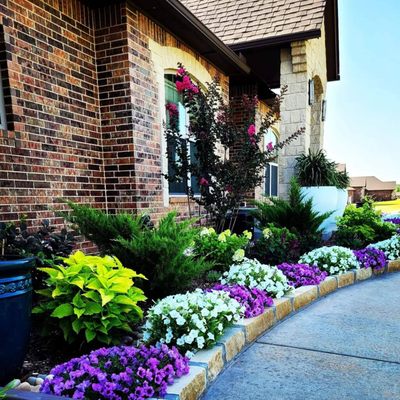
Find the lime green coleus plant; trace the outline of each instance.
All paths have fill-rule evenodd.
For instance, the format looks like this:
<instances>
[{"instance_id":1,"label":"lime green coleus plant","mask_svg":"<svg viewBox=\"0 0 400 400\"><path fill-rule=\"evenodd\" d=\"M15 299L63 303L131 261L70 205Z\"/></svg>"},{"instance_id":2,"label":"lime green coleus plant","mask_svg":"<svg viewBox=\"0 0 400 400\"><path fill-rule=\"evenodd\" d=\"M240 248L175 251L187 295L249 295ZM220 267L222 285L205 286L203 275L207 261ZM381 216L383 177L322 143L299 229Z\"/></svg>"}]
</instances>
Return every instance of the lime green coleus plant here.
<instances>
[{"instance_id":1,"label":"lime green coleus plant","mask_svg":"<svg viewBox=\"0 0 400 400\"><path fill-rule=\"evenodd\" d=\"M84 338L88 343L94 340L108 344L116 342L115 333L119 331L132 332L131 325L139 321L143 316L142 310L136 303L146 300L142 290L134 286L133 278L147 279L144 276L124 267L116 257L107 256L103 257L86 255L80 251L78 251L67 258L62 258L64 265L54 265L48 268L39 268L49 276L46 280L47 288L38 291L42 298L38 306L34 308L33 313L44 314L59 320L59 325L63 332L65 340L70 343Z\"/></svg>"}]
</instances>

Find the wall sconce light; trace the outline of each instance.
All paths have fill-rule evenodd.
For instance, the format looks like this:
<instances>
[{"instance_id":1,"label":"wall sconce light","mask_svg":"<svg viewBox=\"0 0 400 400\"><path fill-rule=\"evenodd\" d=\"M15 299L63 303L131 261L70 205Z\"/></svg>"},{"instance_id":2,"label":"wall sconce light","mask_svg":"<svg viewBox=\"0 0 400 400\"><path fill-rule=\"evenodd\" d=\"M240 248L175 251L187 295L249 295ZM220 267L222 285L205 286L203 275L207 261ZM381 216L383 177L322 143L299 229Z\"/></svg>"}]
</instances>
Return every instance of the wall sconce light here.
<instances>
[{"instance_id":1,"label":"wall sconce light","mask_svg":"<svg viewBox=\"0 0 400 400\"><path fill-rule=\"evenodd\" d=\"M323 121L327 120L326 119L326 113L327 101L325 100L322 101L321 119Z\"/></svg>"},{"instance_id":2,"label":"wall sconce light","mask_svg":"<svg viewBox=\"0 0 400 400\"><path fill-rule=\"evenodd\" d=\"M310 79L309 82L308 89L309 87L309 104L310 106L314 104L315 100L315 90L314 79Z\"/></svg>"}]
</instances>

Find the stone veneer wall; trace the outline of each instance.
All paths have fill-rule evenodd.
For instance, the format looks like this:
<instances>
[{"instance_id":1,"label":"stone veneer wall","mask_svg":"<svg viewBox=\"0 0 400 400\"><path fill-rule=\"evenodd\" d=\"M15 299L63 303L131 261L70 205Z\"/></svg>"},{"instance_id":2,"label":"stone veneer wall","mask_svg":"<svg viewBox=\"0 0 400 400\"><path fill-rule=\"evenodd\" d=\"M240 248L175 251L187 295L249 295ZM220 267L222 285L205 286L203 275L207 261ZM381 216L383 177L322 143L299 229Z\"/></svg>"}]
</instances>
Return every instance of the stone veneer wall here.
<instances>
[{"instance_id":1,"label":"stone veneer wall","mask_svg":"<svg viewBox=\"0 0 400 400\"><path fill-rule=\"evenodd\" d=\"M163 201L162 152L162 117L160 91L150 47L150 41L190 54L193 60L220 78L225 98L228 94L229 81L226 76L160 26L149 20L123 1L118 4L91 9L81 0L11 0L0 6L0 62L9 129L0 131L0 221L13 221L25 214L29 223L36 225L42 218L50 218L59 223L52 210L63 207L55 200L60 197L102 208L112 212L127 210L148 211L157 219L169 209L186 210L185 200L166 206Z\"/></svg>"},{"instance_id":2,"label":"stone veneer wall","mask_svg":"<svg viewBox=\"0 0 400 400\"><path fill-rule=\"evenodd\" d=\"M279 190L280 196L285 197L288 192L290 180L294 173L295 158L301 154L307 152L309 148L318 149L323 147L323 123L321 119L321 111L322 101L326 95L327 78L326 65L325 31L322 27L321 37L305 41L293 42L290 48L281 49L281 86L288 85L288 91L281 107L281 117L280 128L281 140L285 139L302 126L306 128L305 134L283 150L279 158L280 174L280 184ZM315 79L316 97L316 102L313 106L309 105L308 83L310 79Z\"/></svg>"}]
</instances>

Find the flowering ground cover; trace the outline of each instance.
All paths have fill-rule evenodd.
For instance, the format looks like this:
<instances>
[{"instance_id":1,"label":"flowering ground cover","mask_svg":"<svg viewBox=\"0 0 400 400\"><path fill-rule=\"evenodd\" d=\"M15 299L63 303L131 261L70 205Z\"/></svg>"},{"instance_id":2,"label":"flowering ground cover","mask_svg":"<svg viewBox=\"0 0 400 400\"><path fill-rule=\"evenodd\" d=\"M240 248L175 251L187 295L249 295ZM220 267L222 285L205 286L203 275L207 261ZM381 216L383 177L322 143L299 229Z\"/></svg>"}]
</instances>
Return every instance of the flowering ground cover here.
<instances>
[{"instance_id":1,"label":"flowering ground cover","mask_svg":"<svg viewBox=\"0 0 400 400\"><path fill-rule=\"evenodd\" d=\"M353 251L362 268L371 268L375 270L381 270L385 267L387 263L385 254L383 251L373 247L368 247L364 249Z\"/></svg>"},{"instance_id":2,"label":"flowering ground cover","mask_svg":"<svg viewBox=\"0 0 400 400\"><path fill-rule=\"evenodd\" d=\"M217 290L205 292L200 289L191 292L170 296L161 300L148 310L143 338L147 343L163 343L176 345L182 351L192 351L209 347L214 344L219 337L223 334L224 329L238 321L245 312L245 307L233 298L225 291Z\"/></svg>"},{"instance_id":3,"label":"flowering ground cover","mask_svg":"<svg viewBox=\"0 0 400 400\"><path fill-rule=\"evenodd\" d=\"M328 273L320 270L317 266L313 265L303 264L292 264L284 263L277 266L278 269L282 271L284 275L288 278L289 284L295 288L308 285L316 285L322 282L328 275Z\"/></svg>"},{"instance_id":4,"label":"flowering ground cover","mask_svg":"<svg viewBox=\"0 0 400 400\"><path fill-rule=\"evenodd\" d=\"M42 393L66 396L76 399L117 399L140 400L152 397L165 396L167 385L173 383L174 379L183 376L189 372L188 358L181 356L177 349L163 345L158 347L150 346L151 347L142 346L138 348L128 346L105 348L101 348L81 357L73 359L52 369L50 377L46 379L41 387Z\"/></svg>"},{"instance_id":5,"label":"flowering ground cover","mask_svg":"<svg viewBox=\"0 0 400 400\"><path fill-rule=\"evenodd\" d=\"M240 264L233 264L228 271L223 274L220 280L221 284L237 284L249 287L250 288L256 288L264 291L274 298L279 298L290 292L292 288L289 284L285 275L277 267L261 264L258 260L245 258Z\"/></svg>"}]
</instances>

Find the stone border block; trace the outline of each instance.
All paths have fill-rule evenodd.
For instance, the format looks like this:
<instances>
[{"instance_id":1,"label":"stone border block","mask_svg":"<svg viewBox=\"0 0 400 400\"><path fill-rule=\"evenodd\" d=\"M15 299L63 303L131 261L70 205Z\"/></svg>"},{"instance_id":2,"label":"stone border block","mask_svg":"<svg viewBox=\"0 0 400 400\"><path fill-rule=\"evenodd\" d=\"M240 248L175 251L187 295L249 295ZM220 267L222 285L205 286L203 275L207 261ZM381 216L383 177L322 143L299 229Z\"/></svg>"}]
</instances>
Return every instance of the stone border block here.
<instances>
[{"instance_id":1,"label":"stone border block","mask_svg":"<svg viewBox=\"0 0 400 400\"><path fill-rule=\"evenodd\" d=\"M225 354L225 359L227 363L234 358L241 350L245 345L246 341L244 329L238 328L229 328L221 338L216 342L224 346Z\"/></svg>"},{"instance_id":2,"label":"stone border block","mask_svg":"<svg viewBox=\"0 0 400 400\"><path fill-rule=\"evenodd\" d=\"M318 291L319 297L321 297L325 296L330 293L335 291L338 287L338 282L336 276L328 276L325 280L318 285Z\"/></svg>"},{"instance_id":3,"label":"stone border block","mask_svg":"<svg viewBox=\"0 0 400 400\"><path fill-rule=\"evenodd\" d=\"M362 268L358 270L355 271L357 281L360 281L368 279L372 276L372 268L370 267L368 268Z\"/></svg>"},{"instance_id":4,"label":"stone border block","mask_svg":"<svg viewBox=\"0 0 400 400\"><path fill-rule=\"evenodd\" d=\"M394 261L389 261L387 268L387 272L391 273L392 272L399 272L400 270L400 260L392 260Z\"/></svg>"},{"instance_id":5,"label":"stone border block","mask_svg":"<svg viewBox=\"0 0 400 400\"><path fill-rule=\"evenodd\" d=\"M306 286L300 287L295 289L294 293L286 296L284 297L292 298L293 300L293 310L297 310L309 304L314 301L318 298L318 289L316 285L309 285L311 286Z\"/></svg>"},{"instance_id":6,"label":"stone border block","mask_svg":"<svg viewBox=\"0 0 400 400\"><path fill-rule=\"evenodd\" d=\"M355 274L353 271L349 271L345 273L337 276L338 280L338 288L340 288L353 284L355 281Z\"/></svg>"},{"instance_id":7,"label":"stone border block","mask_svg":"<svg viewBox=\"0 0 400 400\"><path fill-rule=\"evenodd\" d=\"M275 321L275 317L273 308L267 308L263 313L258 316L251 318L247 319L243 319L238 322L237 326L243 326L245 330L246 343L252 342L262 333L274 325Z\"/></svg>"},{"instance_id":8,"label":"stone border block","mask_svg":"<svg viewBox=\"0 0 400 400\"><path fill-rule=\"evenodd\" d=\"M293 311L293 307L291 299L289 298L283 297L285 298L275 299L274 300L275 313L276 319L277 321L281 320L291 313Z\"/></svg>"},{"instance_id":9,"label":"stone border block","mask_svg":"<svg viewBox=\"0 0 400 400\"><path fill-rule=\"evenodd\" d=\"M206 368L198 366L191 366L189 374L182 377L176 380L173 385L169 386L167 390L168 394L165 396L165 399L172 400L197 400L205 390L207 382L206 373Z\"/></svg>"},{"instance_id":10,"label":"stone border block","mask_svg":"<svg viewBox=\"0 0 400 400\"><path fill-rule=\"evenodd\" d=\"M199 351L191 358L190 362L190 366L204 366L207 371L207 380L213 380L220 372L224 366L224 347L221 345L215 345L213 348Z\"/></svg>"}]
</instances>

